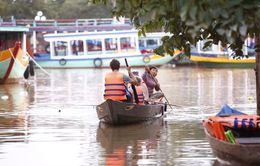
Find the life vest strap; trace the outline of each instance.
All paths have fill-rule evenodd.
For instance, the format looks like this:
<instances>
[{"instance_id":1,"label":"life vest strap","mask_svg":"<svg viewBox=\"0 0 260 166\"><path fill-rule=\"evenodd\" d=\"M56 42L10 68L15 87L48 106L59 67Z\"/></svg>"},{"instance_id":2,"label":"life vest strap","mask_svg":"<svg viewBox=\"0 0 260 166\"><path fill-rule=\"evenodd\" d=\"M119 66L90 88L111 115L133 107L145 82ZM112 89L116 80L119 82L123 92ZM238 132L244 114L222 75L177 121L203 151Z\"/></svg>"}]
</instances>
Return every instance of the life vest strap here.
<instances>
[{"instance_id":1,"label":"life vest strap","mask_svg":"<svg viewBox=\"0 0 260 166\"><path fill-rule=\"evenodd\" d=\"M125 86L123 83L121 84L105 84L105 86Z\"/></svg>"},{"instance_id":2,"label":"life vest strap","mask_svg":"<svg viewBox=\"0 0 260 166\"><path fill-rule=\"evenodd\" d=\"M125 94L104 94L104 96L125 96Z\"/></svg>"},{"instance_id":3,"label":"life vest strap","mask_svg":"<svg viewBox=\"0 0 260 166\"><path fill-rule=\"evenodd\" d=\"M118 91L125 92L125 89L106 89L104 90L105 92L110 91Z\"/></svg>"}]
</instances>

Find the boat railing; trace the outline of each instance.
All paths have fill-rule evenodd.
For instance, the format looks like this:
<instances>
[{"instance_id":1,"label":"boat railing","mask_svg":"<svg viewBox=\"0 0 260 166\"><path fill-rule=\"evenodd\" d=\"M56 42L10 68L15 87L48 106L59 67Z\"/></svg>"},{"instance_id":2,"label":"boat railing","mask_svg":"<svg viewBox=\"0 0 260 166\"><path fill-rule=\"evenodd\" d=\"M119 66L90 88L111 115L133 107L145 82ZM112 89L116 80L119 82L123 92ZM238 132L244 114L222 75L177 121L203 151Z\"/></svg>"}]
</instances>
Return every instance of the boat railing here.
<instances>
[{"instance_id":1,"label":"boat railing","mask_svg":"<svg viewBox=\"0 0 260 166\"><path fill-rule=\"evenodd\" d=\"M16 22L16 25L27 26L39 27L44 26L56 27L61 26L88 26L107 25L120 24L120 22L112 18L102 18L98 19L94 18L96 19L58 19L56 20L52 19L48 19L44 21L38 21L31 19L18 19L14 22ZM131 25L130 20L131 19L125 18L124 20L124 24L126 24ZM2 23L0 19L0 24Z\"/></svg>"},{"instance_id":2,"label":"boat railing","mask_svg":"<svg viewBox=\"0 0 260 166\"><path fill-rule=\"evenodd\" d=\"M16 26L16 22L13 16L11 17L1 17L0 15L0 26Z\"/></svg>"},{"instance_id":3,"label":"boat railing","mask_svg":"<svg viewBox=\"0 0 260 166\"><path fill-rule=\"evenodd\" d=\"M118 20L115 18L102 18L82 19L47 19L43 21L33 20L35 19L16 19L12 16L13 17L1 17L0 15L0 25L3 26L25 26L33 28L42 27L48 28L48 27L52 28L53 27L65 27L63 28L70 27L77 27L92 26L96 26L115 25L113 26L119 25L123 25L121 24L132 26L132 25L129 18L120 19Z\"/></svg>"}]
</instances>

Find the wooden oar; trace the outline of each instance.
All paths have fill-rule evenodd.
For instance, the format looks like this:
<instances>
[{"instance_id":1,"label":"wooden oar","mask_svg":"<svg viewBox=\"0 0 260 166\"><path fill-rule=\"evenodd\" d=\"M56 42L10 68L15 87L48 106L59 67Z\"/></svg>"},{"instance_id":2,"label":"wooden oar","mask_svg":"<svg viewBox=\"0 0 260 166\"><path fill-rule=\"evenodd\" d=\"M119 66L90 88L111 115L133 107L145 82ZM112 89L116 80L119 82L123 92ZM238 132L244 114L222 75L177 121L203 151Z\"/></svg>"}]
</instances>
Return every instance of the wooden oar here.
<instances>
[{"instance_id":1,"label":"wooden oar","mask_svg":"<svg viewBox=\"0 0 260 166\"><path fill-rule=\"evenodd\" d=\"M171 105L173 104L170 104L168 100L164 94L160 87L159 86L159 90L163 93L163 97L164 97L167 103L167 105L169 105L171 109L172 109ZM154 77L150 72L149 70L149 73L151 76L154 82L157 84L157 82Z\"/></svg>"},{"instance_id":2,"label":"wooden oar","mask_svg":"<svg viewBox=\"0 0 260 166\"><path fill-rule=\"evenodd\" d=\"M139 101L136 89L134 85L132 83L131 85L133 92L136 104L137 103L138 105ZM126 67L128 67L128 63L126 57L125 59ZM129 72L129 76L130 78L130 74Z\"/></svg>"},{"instance_id":3,"label":"wooden oar","mask_svg":"<svg viewBox=\"0 0 260 166\"><path fill-rule=\"evenodd\" d=\"M182 107L182 106L168 103L165 104L167 105L177 107ZM157 104L164 104L166 103L160 102L154 102Z\"/></svg>"}]
</instances>

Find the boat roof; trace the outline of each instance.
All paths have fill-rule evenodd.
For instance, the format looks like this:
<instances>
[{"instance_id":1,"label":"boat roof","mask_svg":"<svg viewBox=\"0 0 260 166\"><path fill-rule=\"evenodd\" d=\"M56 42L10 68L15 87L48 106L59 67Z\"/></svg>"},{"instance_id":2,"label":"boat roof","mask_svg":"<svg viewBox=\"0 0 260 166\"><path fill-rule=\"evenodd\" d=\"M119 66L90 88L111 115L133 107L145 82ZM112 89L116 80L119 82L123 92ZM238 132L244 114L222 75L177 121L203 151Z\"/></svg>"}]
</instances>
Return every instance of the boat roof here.
<instances>
[{"instance_id":1,"label":"boat roof","mask_svg":"<svg viewBox=\"0 0 260 166\"><path fill-rule=\"evenodd\" d=\"M29 27L21 26L0 26L0 32L29 32Z\"/></svg>"},{"instance_id":2,"label":"boat roof","mask_svg":"<svg viewBox=\"0 0 260 166\"><path fill-rule=\"evenodd\" d=\"M127 36L138 35L137 30L124 30L120 31L105 31L91 32L87 32L69 33L64 33L52 34L48 34L44 35L44 37L48 42L48 40L52 40L59 39L57 40L64 39L71 39L84 37L85 38L97 38L106 37L106 38L118 36Z\"/></svg>"}]
</instances>

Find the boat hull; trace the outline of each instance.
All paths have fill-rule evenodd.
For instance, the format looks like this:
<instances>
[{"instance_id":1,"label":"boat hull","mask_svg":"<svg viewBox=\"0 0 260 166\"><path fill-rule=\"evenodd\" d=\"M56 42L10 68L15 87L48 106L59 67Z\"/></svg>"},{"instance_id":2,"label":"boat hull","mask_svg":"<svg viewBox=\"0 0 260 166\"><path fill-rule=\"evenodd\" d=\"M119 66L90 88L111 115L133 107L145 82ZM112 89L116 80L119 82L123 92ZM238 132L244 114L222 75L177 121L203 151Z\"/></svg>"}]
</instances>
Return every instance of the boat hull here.
<instances>
[{"instance_id":1,"label":"boat hull","mask_svg":"<svg viewBox=\"0 0 260 166\"><path fill-rule=\"evenodd\" d=\"M195 63L199 66L205 67L208 68L255 68L255 59L229 59L225 57L220 57L216 56L214 57L203 56L199 56L191 55L190 60Z\"/></svg>"},{"instance_id":2,"label":"boat hull","mask_svg":"<svg viewBox=\"0 0 260 166\"><path fill-rule=\"evenodd\" d=\"M28 66L29 60L28 56L27 56L23 54L23 50L19 47L21 46L16 46L16 47L5 50L0 52L0 84L13 83L17 82L21 79L22 79L27 66Z\"/></svg>"},{"instance_id":3,"label":"boat hull","mask_svg":"<svg viewBox=\"0 0 260 166\"><path fill-rule=\"evenodd\" d=\"M145 56L140 54L140 55L123 56L107 57L102 57L102 56L94 58L86 58L68 59L62 58L58 59L42 58L37 58L35 59L36 61L41 67L46 68L94 68L109 67L112 59L115 58L120 62L121 66L125 66L125 58L127 59L129 64L132 66L137 66L154 65L159 66L165 64L169 62L174 58L170 56L166 56L162 57L157 55L147 55Z\"/></svg>"},{"instance_id":4,"label":"boat hull","mask_svg":"<svg viewBox=\"0 0 260 166\"><path fill-rule=\"evenodd\" d=\"M153 119L160 117L164 115L164 111L166 110L165 105L161 104L155 105L139 105L131 103L127 103L119 101L107 100L101 104L96 107L97 115L101 122L103 122L114 125L121 125L126 124L137 123Z\"/></svg>"},{"instance_id":5,"label":"boat hull","mask_svg":"<svg viewBox=\"0 0 260 166\"><path fill-rule=\"evenodd\" d=\"M213 151L213 152L218 159L233 163L238 163L244 165L242 164L251 165L259 165L260 163L260 144L233 144L223 141L217 139L209 134L206 128L205 127L205 132L208 139L210 145Z\"/></svg>"}]
</instances>

